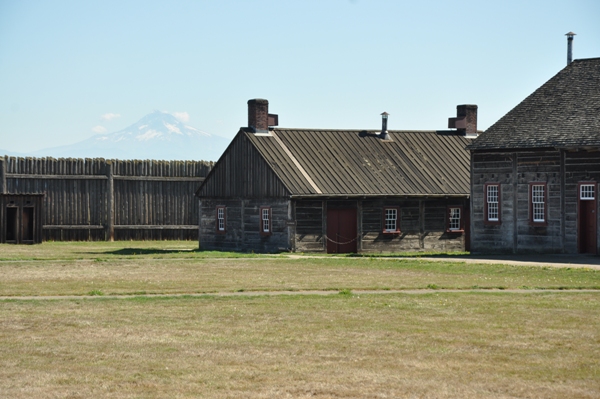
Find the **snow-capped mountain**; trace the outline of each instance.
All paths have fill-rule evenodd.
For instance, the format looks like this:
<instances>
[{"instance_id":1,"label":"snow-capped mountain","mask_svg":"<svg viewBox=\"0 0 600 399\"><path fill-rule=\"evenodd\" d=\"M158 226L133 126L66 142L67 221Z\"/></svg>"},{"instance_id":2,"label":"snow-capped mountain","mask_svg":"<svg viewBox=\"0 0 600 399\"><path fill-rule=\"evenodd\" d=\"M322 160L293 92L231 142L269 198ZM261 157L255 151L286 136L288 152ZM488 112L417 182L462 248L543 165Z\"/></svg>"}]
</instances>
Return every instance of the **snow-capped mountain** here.
<instances>
[{"instance_id":1,"label":"snow-capped mountain","mask_svg":"<svg viewBox=\"0 0 600 399\"><path fill-rule=\"evenodd\" d=\"M174 116L164 112L156 111L147 115L134 124L120 131L108 134L99 134L75 144L36 151L34 155L39 156L88 158L100 157L105 158L128 159L186 160L196 160L217 161L229 143L229 139L204 132L183 123Z\"/></svg>"}]
</instances>

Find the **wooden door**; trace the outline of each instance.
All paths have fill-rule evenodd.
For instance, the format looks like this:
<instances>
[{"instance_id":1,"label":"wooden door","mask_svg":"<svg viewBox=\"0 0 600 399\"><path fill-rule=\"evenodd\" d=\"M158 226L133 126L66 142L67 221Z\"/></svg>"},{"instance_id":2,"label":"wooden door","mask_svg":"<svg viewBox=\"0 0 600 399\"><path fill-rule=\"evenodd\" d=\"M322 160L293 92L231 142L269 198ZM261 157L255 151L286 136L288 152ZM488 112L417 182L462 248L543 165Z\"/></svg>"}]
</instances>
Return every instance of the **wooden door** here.
<instances>
[{"instance_id":1,"label":"wooden door","mask_svg":"<svg viewBox=\"0 0 600 399\"><path fill-rule=\"evenodd\" d=\"M597 250L596 222L597 219L596 214L596 199L589 200L579 199L579 216L578 231L579 253L589 253L596 254Z\"/></svg>"},{"instance_id":2,"label":"wooden door","mask_svg":"<svg viewBox=\"0 0 600 399\"><path fill-rule=\"evenodd\" d=\"M357 253L357 209L327 209L327 253Z\"/></svg>"}]
</instances>

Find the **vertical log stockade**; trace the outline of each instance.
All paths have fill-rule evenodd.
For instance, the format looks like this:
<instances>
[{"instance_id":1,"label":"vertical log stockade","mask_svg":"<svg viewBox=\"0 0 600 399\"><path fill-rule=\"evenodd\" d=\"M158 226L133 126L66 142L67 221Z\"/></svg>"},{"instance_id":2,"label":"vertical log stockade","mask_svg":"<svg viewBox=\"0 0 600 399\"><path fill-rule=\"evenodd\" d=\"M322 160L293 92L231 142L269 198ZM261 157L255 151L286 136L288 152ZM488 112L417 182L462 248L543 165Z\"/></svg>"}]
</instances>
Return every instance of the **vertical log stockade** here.
<instances>
[{"instance_id":1,"label":"vertical log stockade","mask_svg":"<svg viewBox=\"0 0 600 399\"><path fill-rule=\"evenodd\" d=\"M0 158L0 194L44 194L43 240L65 241L74 240L158 240L173 239L196 240L198 236L198 208L194 193L212 167L213 162L195 161L120 160L88 159L20 158L7 156Z\"/></svg>"}]
</instances>

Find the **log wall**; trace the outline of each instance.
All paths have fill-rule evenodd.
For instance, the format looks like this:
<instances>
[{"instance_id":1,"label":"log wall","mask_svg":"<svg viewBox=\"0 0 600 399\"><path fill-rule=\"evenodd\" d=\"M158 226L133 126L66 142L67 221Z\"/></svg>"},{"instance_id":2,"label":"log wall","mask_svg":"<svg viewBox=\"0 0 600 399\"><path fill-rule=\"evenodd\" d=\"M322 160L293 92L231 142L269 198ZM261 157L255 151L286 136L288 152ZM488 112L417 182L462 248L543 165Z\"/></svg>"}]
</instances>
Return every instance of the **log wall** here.
<instances>
[{"instance_id":1,"label":"log wall","mask_svg":"<svg viewBox=\"0 0 600 399\"><path fill-rule=\"evenodd\" d=\"M348 207L357 209L358 252L366 252L445 251L465 251L465 233L447 233L447 206L463 206L463 212L468 212L468 199L425 199L415 200L395 198L385 199L334 201L299 200L295 201L295 250L301 252L326 252L325 240L327 208ZM383 208L390 206L399 207L400 234L383 234Z\"/></svg>"},{"instance_id":2,"label":"log wall","mask_svg":"<svg viewBox=\"0 0 600 399\"><path fill-rule=\"evenodd\" d=\"M473 152L471 156L471 209L472 251L482 253L578 253L578 183L583 182L600 182L600 151L577 151L542 149L519 151ZM536 226L530 222L530 183L546 182L547 192L546 204L547 210L547 223L543 226ZM484 188L486 183L499 183L501 191L500 204L500 215L501 223L492 225L484 224Z\"/></svg>"},{"instance_id":3,"label":"log wall","mask_svg":"<svg viewBox=\"0 0 600 399\"><path fill-rule=\"evenodd\" d=\"M198 238L198 210L195 192L212 166L212 162L192 161L133 161L94 159L69 159L0 157L0 193L15 194L44 193L43 239L58 241L83 240L181 239L194 240Z\"/></svg>"},{"instance_id":4,"label":"log wall","mask_svg":"<svg viewBox=\"0 0 600 399\"><path fill-rule=\"evenodd\" d=\"M200 203L201 220L200 229L199 247L203 250L236 251L241 251L261 253L273 253L291 250L291 244L289 239L291 227L288 223L290 210L290 201L283 199L202 199ZM271 207L271 235L260 235L260 207ZM217 206L225 206L225 233L217 232Z\"/></svg>"}]
</instances>

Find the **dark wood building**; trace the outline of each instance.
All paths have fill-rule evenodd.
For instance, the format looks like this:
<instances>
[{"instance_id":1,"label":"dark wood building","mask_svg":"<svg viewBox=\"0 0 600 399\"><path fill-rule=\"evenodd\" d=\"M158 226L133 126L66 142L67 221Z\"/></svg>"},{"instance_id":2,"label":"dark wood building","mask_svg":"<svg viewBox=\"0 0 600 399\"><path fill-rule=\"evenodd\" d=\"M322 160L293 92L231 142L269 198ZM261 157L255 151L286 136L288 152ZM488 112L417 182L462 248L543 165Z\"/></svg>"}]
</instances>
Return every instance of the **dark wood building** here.
<instances>
[{"instance_id":1,"label":"dark wood building","mask_svg":"<svg viewBox=\"0 0 600 399\"><path fill-rule=\"evenodd\" d=\"M471 248L473 252L522 253L536 252L559 253L597 253L599 244L597 191L600 178L600 58L575 60L529 96L492 126L469 146L471 153Z\"/></svg>"},{"instance_id":2,"label":"dark wood building","mask_svg":"<svg viewBox=\"0 0 600 399\"><path fill-rule=\"evenodd\" d=\"M29 244L42 243L43 200L44 194L0 194L0 243Z\"/></svg>"},{"instance_id":3,"label":"dark wood building","mask_svg":"<svg viewBox=\"0 0 600 399\"><path fill-rule=\"evenodd\" d=\"M450 131L387 131L385 115L382 131L285 129L269 127L276 124L276 115L268 115L268 101L259 99L249 101L249 127L240 130L196 193L200 200L200 249L265 252L290 251L314 251L327 253L438 250L464 250L468 232L469 196L469 154L465 147L470 141L466 136L476 132L476 123L465 123L476 119L476 106L459 106L459 116L451 121L459 129Z\"/></svg>"}]
</instances>

